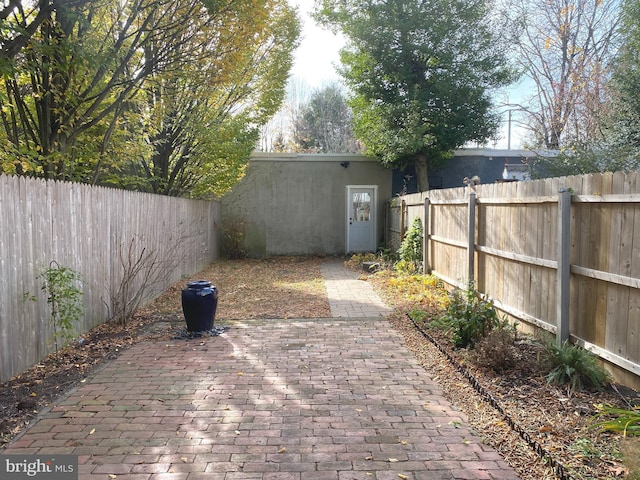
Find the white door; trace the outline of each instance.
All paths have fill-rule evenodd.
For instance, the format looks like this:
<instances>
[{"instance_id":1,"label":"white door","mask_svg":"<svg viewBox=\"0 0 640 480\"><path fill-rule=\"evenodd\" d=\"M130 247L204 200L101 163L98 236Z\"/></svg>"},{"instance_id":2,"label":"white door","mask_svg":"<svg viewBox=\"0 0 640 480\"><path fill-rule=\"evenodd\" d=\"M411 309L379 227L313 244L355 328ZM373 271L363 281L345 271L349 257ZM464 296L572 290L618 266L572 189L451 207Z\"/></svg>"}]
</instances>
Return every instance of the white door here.
<instances>
[{"instance_id":1,"label":"white door","mask_svg":"<svg viewBox=\"0 0 640 480\"><path fill-rule=\"evenodd\" d=\"M347 186L347 253L356 252L372 252L376 250L376 200L377 186Z\"/></svg>"}]
</instances>

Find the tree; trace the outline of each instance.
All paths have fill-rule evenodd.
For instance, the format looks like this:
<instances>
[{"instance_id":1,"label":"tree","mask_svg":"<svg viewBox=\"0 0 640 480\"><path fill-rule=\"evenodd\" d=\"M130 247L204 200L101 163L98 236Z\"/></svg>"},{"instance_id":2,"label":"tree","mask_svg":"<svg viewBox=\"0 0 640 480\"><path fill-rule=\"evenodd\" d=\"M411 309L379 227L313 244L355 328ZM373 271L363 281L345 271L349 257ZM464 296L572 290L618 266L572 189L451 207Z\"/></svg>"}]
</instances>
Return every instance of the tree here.
<instances>
[{"instance_id":1,"label":"tree","mask_svg":"<svg viewBox=\"0 0 640 480\"><path fill-rule=\"evenodd\" d=\"M606 85L609 77L608 64L615 49L617 28L619 21L618 0L561 0L557 1L537 0L512 0L505 9L512 28L511 41L515 47L514 57L522 72L534 85L535 93L518 106L527 115L529 127L533 134L534 146L555 150L567 145L587 143L600 135L601 121L609 102Z\"/></svg>"},{"instance_id":2,"label":"tree","mask_svg":"<svg viewBox=\"0 0 640 480\"><path fill-rule=\"evenodd\" d=\"M129 161L129 172L135 179L138 189L169 195L220 196L242 176L246 163L258 140L259 127L267 122L281 104L299 32L299 25L294 11L282 0L228 0L227 3L213 2L207 6L208 15L198 14L184 20L190 27L186 30L200 32L190 41L180 42L175 51L177 57L187 59L179 68L149 77L141 111L150 112L147 125L148 143L154 147L148 156L141 155Z\"/></svg>"},{"instance_id":3,"label":"tree","mask_svg":"<svg viewBox=\"0 0 640 480\"><path fill-rule=\"evenodd\" d=\"M543 155L538 155L530 163L532 178L543 178L609 172L637 170L640 166L640 157L631 149L603 141L601 142L594 142L584 145L575 145L562 149L551 156Z\"/></svg>"},{"instance_id":4,"label":"tree","mask_svg":"<svg viewBox=\"0 0 640 480\"><path fill-rule=\"evenodd\" d=\"M342 91L337 85L329 85L313 92L308 102L302 106L301 114L296 120L296 136L295 141L303 151L315 151L325 153L359 153L360 149L353 135L351 123L352 115Z\"/></svg>"},{"instance_id":5,"label":"tree","mask_svg":"<svg viewBox=\"0 0 640 480\"><path fill-rule=\"evenodd\" d=\"M607 85L607 92L610 96L609 108L602 112L598 119L600 134L594 135L582 142L576 142L561 149L560 153L552 158L541 157L534 164L532 170L534 176L548 176L575 175L588 173L638 170L640 166L640 155L638 151L640 144L640 102L637 95L640 90L640 56L637 51L640 46L640 9L638 2L628 0L622 4L622 14L619 25L620 47L615 58L611 64L611 78Z\"/></svg>"},{"instance_id":6,"label":"tree","mask_svg":"<svg viewBox=\"0 0 640 480\"><path fill-rule=\"evenodd\" d=\"M214 196L225 190L242 175L244 166L257 140L257 128L275 112L281 102L299 30L297 15L283 0L104 0L64 2L60 0L33 34L9 68L4 69L0 90L0 116L7 146L0 155L0 165L5 172L119 186L172 195Z\"/></svg>"},{"instance_id":7,"label":"tree","mask_svg":"<svg viewBox=\"0 0 640 480\"><path fill-rule=\"evenodd\" d=\"M287 86L285 99L277 113L264 125L260 128L260 137L259 150L265 152L295 152L300 151L300 146L296 143L295 138L299 135L296 130L303 105L310 96L310 88L308 84L299 78L294 77L289 79Z\"/></svg>"},{"instance_id":8,"label":"tree","mask_svg":"<svg viewBox=\"0 0 640 480\"><path fill-rule=\"evenodd\" d=\"M40 0L32 2L19 0L4 0L0 12L0 64L10 63L26 45L38 29L50 16L53 11L59 9L64 4L65 8L77 7L87 3L92 0Z\"/></svg>"},{"instance_id":9,"label":"tree","mask_svg":"<svg viewBox=\"0 0 640 480\"><path fill-rule=\"evenodd\" d=\"M637 152L640 147L640 6L637 1L626 0L623 4L621 28L622 36L622 44L613 67L612 87L615 107L612 111L610 126L608 130L608 138L613 145L626 156L636 157L636 165L640 157Z\"/></svg>"},{"instance_id":10,"label":"tree","mask_svg":"<svg viewBox=\"0 0 640 480\"><path fill-rule=\"evenodd\" d=\"M13 163L16 173L26 173L53 179L63 179L90 182L98 163L96 152L104 149L122 116L148 76L162 68L170 68L174 41L183 24L180 19L192 12L183 3L170 0L132 0L125 2L114 0L98 0L89 2L55 2L55 7L48 10L48 16L31 36L11 67L3 71L2 94L0 98L1 115L8 147L4 152L4 171ZM143 54L152 44L161 46L151 60Z\"/></svg>"},{"instance_id":11,"label":"tree","mask_svg":"<svg viewBox=\"0 0 640 480\"><path fill-rule=\"evenodd\" d=\"M497 131L498 120L491 110L491 89L507 84L510 77L503 49L492 32L490 11L484 0L427 0L420 2L409 0L390 0L384 3L373 0L324 0L315 17L324 25L343 32L348 41L341 53L342 68L341 74L353 94L349 101L354 117L354 132L369 154L378 157L385 166L403 167L414 162L420 190L428 190L427 165L450 157L455 149L470 141L483 142Z\"/></svg>"}]
</instances>

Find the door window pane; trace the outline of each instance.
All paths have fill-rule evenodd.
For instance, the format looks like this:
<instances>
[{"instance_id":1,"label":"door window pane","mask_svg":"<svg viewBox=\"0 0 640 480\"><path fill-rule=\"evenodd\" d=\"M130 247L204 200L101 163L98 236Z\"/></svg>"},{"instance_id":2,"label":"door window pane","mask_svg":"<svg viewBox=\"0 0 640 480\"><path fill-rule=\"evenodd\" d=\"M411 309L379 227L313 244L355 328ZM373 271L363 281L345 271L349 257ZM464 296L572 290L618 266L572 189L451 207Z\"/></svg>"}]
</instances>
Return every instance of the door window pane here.
<instances>
[{"instance_id":1,"label":"door window pane","mask_svg":"<svg viewBox=\"0 0 640 480\"><path fill-rule=\"evenodd\" d=\"M371 197L369 193L365 192L354 192L352 195L352 221L357 222L366 222L370 221L371 201Z\"/></svg>"}]
</instances>

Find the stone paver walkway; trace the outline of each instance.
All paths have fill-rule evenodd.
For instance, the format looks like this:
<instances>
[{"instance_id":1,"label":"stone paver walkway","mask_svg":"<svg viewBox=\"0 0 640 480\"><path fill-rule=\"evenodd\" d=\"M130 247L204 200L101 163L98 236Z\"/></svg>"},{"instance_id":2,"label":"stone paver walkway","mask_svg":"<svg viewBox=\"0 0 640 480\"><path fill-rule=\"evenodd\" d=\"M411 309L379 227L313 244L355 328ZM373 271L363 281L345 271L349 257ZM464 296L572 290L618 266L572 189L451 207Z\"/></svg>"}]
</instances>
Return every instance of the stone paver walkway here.
<instances>
[{"instance_id":1,"label":"stone paver walkway","mask_svg":"<svg viewBox=\"0 0 640 480\"><path fill-rule=\"evenodd\" d=\"M323 276L331 310L332 317L347 317L354 318L387 316L391 311L375 292L370 284L365 281L359 279L360 275L345 268L340 260L326 261L321 266L321 272Z\"/></svg>"},{"instance_id":2,"label":"stone paver walkway","mask_svg":"<svg viewBox=\"0 0 640 480\"><path fill-rule=\"evenodd\" d=\"M380 318L340 318L309 320L260 320L229 323L227 332L218 337L140 343L122 353L56 405L2 453L11 454L79 454L80 479L172 480L361 480L516 479L515 473L494 450L484 445L466 425L466 416L455 410L443 396L439 387L405 347L401 336Z\"/></svg>"}]
</instances>

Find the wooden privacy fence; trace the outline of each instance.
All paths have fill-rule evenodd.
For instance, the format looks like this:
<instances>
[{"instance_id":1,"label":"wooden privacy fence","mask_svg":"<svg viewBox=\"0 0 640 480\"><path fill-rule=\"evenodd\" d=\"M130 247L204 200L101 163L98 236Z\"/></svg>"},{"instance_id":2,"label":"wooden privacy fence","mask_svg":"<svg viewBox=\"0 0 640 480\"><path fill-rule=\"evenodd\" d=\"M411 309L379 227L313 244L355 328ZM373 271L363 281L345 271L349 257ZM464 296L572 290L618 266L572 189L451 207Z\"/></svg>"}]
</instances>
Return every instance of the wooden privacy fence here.
<instances>
[{"instance_id":1,"label":"wooden privacy fence","mask_svg":"<svg viewBox=\"0 0 640 480\"><path fill-rule=\"evenodd\" d=\"M193 275L216 258L218 250L216 226L219 222L219 205L214 202L199 201L69 183L0 175L0 381L4 381L41 360L52 350L52 330L48 323L49 311L39 275L52 261L79 272L82 277L84 315L77 329L80 334L114 316L113 296L126 281L130 296L143 284L142 275L134 275L135 262L142 258L148 268L153 261L155 266L141 300L143 304L184 276ZM24 300L34 294L37 301Z\"/></svg>"},{"instance_id":2,"label":"wooden privacy fence","mask_svg":"<svg viewBox=\"0 0 640 480\"><path fill-rule=\"evenodd\" d=\"M424 257L426 268L449 284L465 288L473 280L477 290L490 298L499 309L524 324L553 333L559 341L568 339L590 350L608 362L618 380L636 387L640 386L640 172L565 177L526 182L477 185L473 191L467 188L439 190L405 196L392 202L389 214L389 242L395 249L400 244L402 225L406 231L416 217L420 217L425 227Z\"/></svg>"}]
</instances>

